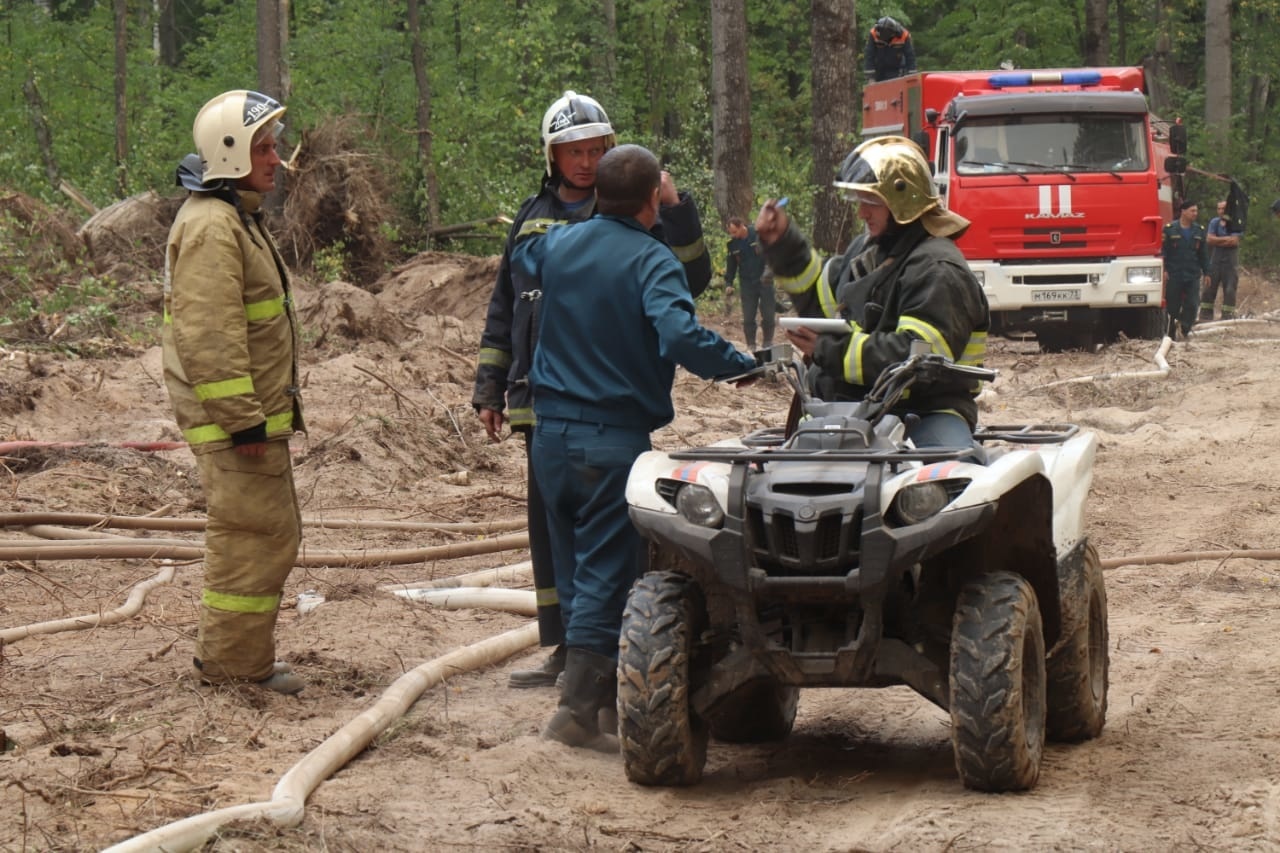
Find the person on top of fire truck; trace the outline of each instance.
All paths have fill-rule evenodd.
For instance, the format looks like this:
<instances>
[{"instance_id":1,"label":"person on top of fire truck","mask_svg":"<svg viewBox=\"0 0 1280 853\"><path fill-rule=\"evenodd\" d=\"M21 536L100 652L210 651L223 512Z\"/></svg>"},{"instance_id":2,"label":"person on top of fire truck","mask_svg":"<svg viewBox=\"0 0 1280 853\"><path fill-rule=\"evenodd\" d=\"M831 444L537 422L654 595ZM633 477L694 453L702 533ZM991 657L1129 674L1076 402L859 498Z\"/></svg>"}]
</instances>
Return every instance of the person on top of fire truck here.
<instances>
[{"instance_id":1,"label":"person on top of fire truck","mask_svg":"<svg viewBox=\"0 0 1280 853\"><path fill-rule=\"evenodd\" d=\"M914 49L909 31L893 18L886 16L880 18L870 30L864 53L864 73L869 80L878 81L894 79L917 71Z\"/></svg>"},{"instance_id":2,"label":"person on top of fire truck","mask_svg":"<svg viewBox=\"0 0 1280 853\"><path fill-rule=\"evenodd\" d=\"M764 205L755 224L768 263L802 316L839 317L849 322L848 332L820 334L805 328L786 331L791 344L817 367L813 390L821 400L860 400L886 366L906 360L915 341L925 341L932 351L963 365L983 365L990 313L984 293L954 242L970 225L968 220L944 208L922 151L905 137L885 136L862 142L843 162L834 185L855 204L867 230L842 254L824 262L773 199ZM969 446L977 419L976 382L947 377L933 385L915 386L892 412L906 421L907 435L919 446Z\"/></svg>"}]
</instances>

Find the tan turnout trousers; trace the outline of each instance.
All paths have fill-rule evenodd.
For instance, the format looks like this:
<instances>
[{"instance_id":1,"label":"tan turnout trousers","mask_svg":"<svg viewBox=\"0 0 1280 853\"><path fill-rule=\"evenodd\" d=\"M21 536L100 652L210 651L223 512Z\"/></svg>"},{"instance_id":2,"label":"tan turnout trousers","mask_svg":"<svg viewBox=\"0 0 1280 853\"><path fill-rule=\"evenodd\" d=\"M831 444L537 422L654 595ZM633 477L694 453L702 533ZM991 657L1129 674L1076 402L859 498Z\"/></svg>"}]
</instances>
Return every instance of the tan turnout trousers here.
<instances>
[{"instance_id":1,"label":"tan turnout trousers","mask_svg":"<svg viewBox=\"0 0 1280 853\"><path fill-rule=\"evenodd\" d=\"M228 448L195 456L207 502L207 519L204 585L196 653L204 680L211 681L244 680L260 681L271 676L275 659L274 630L283 587L296 559L300 542L301 524L287 440L268 441L263 457L243 456Z\"/></svg>"}]
</instances>

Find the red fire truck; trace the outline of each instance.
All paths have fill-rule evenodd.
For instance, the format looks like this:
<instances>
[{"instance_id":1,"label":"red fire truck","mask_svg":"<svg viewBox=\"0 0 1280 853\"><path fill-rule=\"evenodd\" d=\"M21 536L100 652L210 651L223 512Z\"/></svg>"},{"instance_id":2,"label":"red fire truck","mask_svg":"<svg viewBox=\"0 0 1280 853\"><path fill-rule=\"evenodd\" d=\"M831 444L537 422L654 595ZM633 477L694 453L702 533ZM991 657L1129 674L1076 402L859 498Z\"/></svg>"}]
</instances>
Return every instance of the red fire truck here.
<instances>
[{"instance_id":1,"label":"red fire truck","mask_svg":"<svg viewBox=\"0 0 1280 853\"><path fill-rule=\"evenodd\" d=\"M894 134L915 138L930 156L945 204L974 223L958 243L989 299L994 332L1034 332L1043 349L1085 348L1119 334L1155 340L1163 335L1161 232L1181 194L1181 179L1185 149L1185 128L1157 120L1150 114L1142 68L1113 67L1086 69L924 72L866 85L863 97L863 137Z\"/></svg>"}]
</instances>

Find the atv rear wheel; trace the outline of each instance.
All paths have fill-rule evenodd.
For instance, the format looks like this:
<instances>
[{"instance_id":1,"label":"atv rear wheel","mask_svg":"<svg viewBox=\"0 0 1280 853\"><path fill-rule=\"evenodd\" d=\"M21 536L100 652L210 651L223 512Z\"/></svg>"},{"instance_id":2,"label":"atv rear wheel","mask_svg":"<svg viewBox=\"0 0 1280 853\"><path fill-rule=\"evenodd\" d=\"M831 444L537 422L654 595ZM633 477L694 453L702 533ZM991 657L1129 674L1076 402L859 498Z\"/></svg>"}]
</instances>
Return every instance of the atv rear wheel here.
<instances>
[{"instance_id":1,"label":"atv rear wheel","mask_svg":"<svg viewBox=\"0 0 1280 853\"><path fill-rule=\"evenodd\" d=\"M1047 657L1047 737L1054 741L1077 742L1098 737L1105 724L1109 675L1109 640L1106 592L1098 553L1092 543L1087 543L1080 571L1083 575L1082 583L1063 583L1063 637Z\"/></svg>"},{"instance_id":2,"label":"atv rear wheel","mask_svg":"<svg viewBox=\"0 0 1280 853\"><path fill-rule=\"evenodd\" d=\"M724 699L710 716L710 734L718 740L733 743L759 743L782 740L792 731L797 709L799 688L780 684L775 679L761 679L745 685Z\"/></svg>"},{"instance_id":3,"label":"atv rear wheel","mask_svg":"<svg viewBox=\"0 0 1280 853\"><path fill-rule=\"evenodd\" d=\"M950 661L950 709L956 769L965 787L994 793L1032 788L1038 779L1045 737L1046 697L1045 652L1041 617L1035 592L1026 580L1010 572L996 572L978 577L962 588L953 620Z\"/></svg>"},{"instance_id":4,"label":"atv rear wheel","mask_svg":"<svg viewBox=\"0 0 1280 853\"><path fill-rule=\"evenodd\" d=\"M699 587L686 576L670 572L653 572L640 577L631 589L623 617L620 641L618 699L620 744L627 779L643 785L691 785L700 781L705 763L709 735L707 723L694 712L689 701L697 671L693 646L705 623L705 609Z\"/></svg>"}]
</instances>

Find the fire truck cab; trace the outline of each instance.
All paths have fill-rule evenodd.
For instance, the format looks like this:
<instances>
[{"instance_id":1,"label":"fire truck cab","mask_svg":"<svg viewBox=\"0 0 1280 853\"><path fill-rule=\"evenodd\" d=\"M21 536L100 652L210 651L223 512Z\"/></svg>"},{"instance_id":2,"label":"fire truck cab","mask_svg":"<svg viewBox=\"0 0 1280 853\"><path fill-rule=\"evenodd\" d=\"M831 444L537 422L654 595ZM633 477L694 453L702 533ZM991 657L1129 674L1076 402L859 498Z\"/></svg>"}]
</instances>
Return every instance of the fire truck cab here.
<instances>
[{"instance_id":1,"label":"fire truck cab","mask_svg":"<svg viewBox=\"0 0 1280 853\"><path fill-rule=\"evenodd\" d=\"M1034 332L1043 349L1087 348L1122 333L1132 338L1160 339L1165 329L1162 295L1161 228L1174 214L1178 158L1169 156L1168 125L1151 117L1141 68L1092 68L1051 70L924 72L866 85L863 97L863 137L893 134L914 138L930 157L945 205L973 222L957 243L987 293L995 333Z\"/></svg>"}]
</instances>

